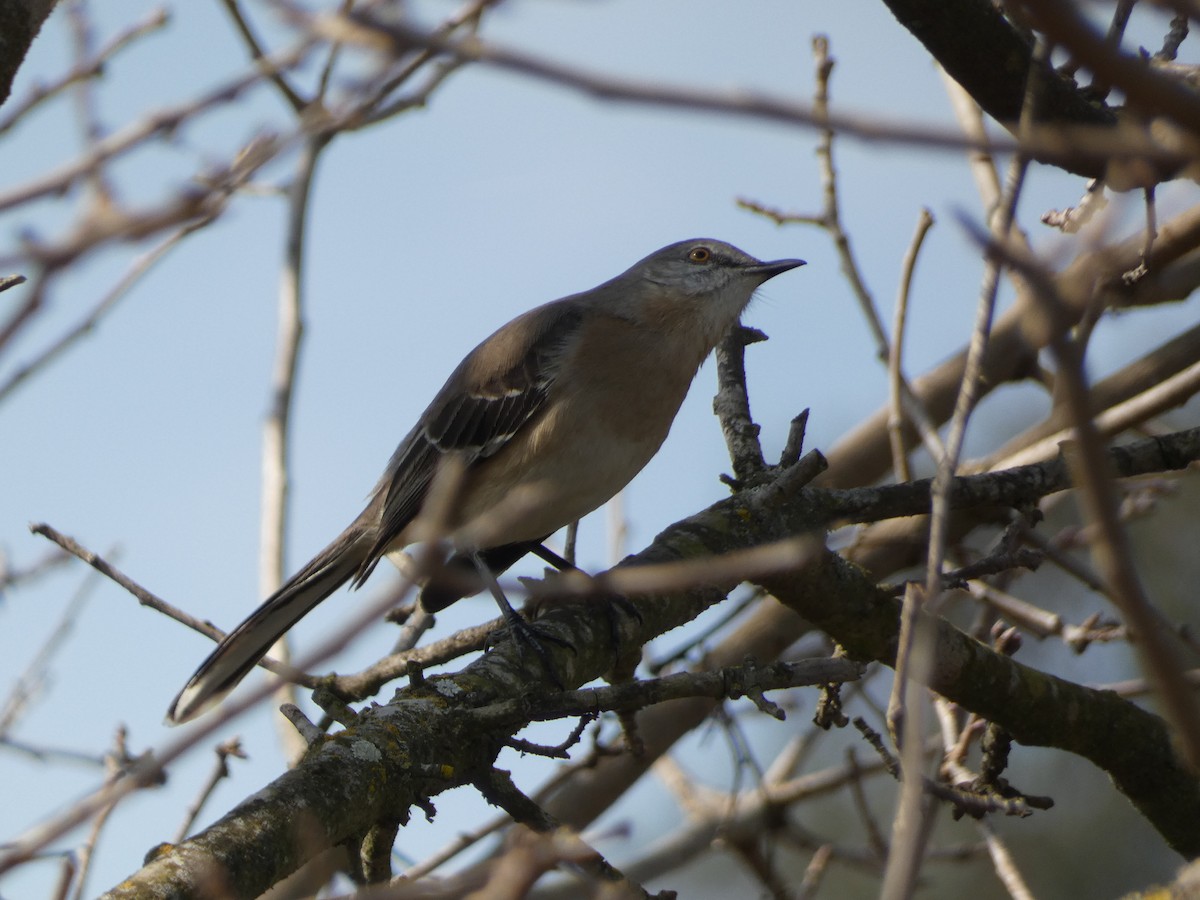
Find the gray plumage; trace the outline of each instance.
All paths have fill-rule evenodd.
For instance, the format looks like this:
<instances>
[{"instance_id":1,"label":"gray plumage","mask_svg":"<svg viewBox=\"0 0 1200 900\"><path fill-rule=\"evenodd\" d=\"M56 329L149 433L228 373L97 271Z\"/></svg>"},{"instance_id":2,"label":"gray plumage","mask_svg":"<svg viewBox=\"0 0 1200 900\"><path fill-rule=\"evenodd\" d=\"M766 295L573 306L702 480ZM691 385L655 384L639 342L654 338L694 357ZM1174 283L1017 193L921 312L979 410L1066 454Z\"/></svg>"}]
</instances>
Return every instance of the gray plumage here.
<instances>
[{"instance_id":1,"label":"gray plumage","mask_svg":"<svg viewBox=\"0 0 1200 900\"><path fill-rule=\"evenodd\" d=\"M392 456L365 509L344 532L287 581L215 648L175 699L167 716L171 724L190 720L216 703L254 667L277 638L345 582L359 587L382 558L413 542L408 530L417 517L441 459L452 451L463 459L467 471L450 524L457 547L477 552L499 572L552 533L603 504L627 484L660 447L702 361L736 322L759 284L804 262L792 259L763 263L727 243L696 238L664 247L601 286L533 309L498 329L463 359ZM436 611L459 597L430 585L421 601Z\"/></svg>"}]
</instances>

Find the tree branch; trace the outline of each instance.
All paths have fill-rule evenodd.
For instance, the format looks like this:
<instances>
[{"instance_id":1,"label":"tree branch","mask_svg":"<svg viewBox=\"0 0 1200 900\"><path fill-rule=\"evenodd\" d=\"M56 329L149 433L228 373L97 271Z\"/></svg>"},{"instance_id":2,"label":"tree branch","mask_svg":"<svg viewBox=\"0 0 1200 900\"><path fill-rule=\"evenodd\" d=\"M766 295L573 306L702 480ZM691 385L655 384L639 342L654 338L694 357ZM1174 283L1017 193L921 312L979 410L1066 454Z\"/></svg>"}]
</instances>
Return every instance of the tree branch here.
<instances>
[{"instance_id":1,"label":"tree branch","mask_svg":"<svg viewBox=\"0 0 1200 900\"><path fill-rule=\"evenodd\" d=\"M314 745L303 761L203 833L159 856L106 897L133 897L153 885L181 897L200 896L217 884L228 893L254 896L301 864L306 856L368 830L380 817L408 809L445 789L485 779L502 745L531 715L488 729L472 728L463 712L513 697L546 697L546 676L537 660L522 660L519 645L508 638L459 673L431 678L400 691L389 705L366 709L347 730ZM930 686L961 705L1001 724L1023 743L1067 749L1099 764L1178 851L1200 853L1193 812L1200 806L1200 786L1174 756L1163 720L1112 694L1081 687L1028 668L967 637L942 619L931 619L937 651ZM558 604L537 621L560 681L579 686L610 668L621 646L638 645L693 618L725 595L732 582L637 598L638 616L596 615L596 601ZM799 571L762 579L782 600L820 626L858 658L893 661L898 625L898 605L859 569L827 551ZM775 484L745 491L665 530L652 545L617 568L701 557L789 537L810 528L809 508ZM1113 466L1125 475L1180 468L1200 457L1200 428L1109 451ZM1043 482L1046 491L1060 487L1054 479ZM1004 484L1004 472L989 477Z\"/></svg>"}]
</instances>

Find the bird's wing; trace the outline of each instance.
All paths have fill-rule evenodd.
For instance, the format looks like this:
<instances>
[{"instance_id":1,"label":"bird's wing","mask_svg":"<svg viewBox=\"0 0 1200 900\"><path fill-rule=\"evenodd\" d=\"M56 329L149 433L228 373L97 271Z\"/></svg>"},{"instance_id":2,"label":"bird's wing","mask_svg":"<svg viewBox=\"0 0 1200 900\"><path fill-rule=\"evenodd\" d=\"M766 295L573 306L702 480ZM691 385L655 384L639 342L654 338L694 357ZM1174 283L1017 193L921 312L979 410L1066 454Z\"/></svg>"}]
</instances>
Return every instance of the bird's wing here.
<instances>
[{"instance_id":1,"label":"bird's wing","mask_svg":"<svg viewBox=\"0 0 1200 900\"><path fill-rule=\"evenodd\" d=\"M375 491L372 505L381 504L376 542L355 580L363 581L390 545L417 516L441 459L448 453L459 453L468 467L497 453L543 410L564 358L577 335L582 318L580 304L569 297L530 311L507 324L472 351L454 372L413 429L397 449Z\"/></svg>"},{"instance_id":2,"label":"bird's wing","mask_svg":"<svg viewBox=\"0 0 1200 900\"><path fill-rule=\"evenodd\" d=\"M577 333L581 317L578 304L568 298L531 311L500 329L465 358L394 454L366 510L324 550L286 582L214 649L173 702L167 719L172 722L188 721L219 701L253 668L280 635L348 579L358 586L408 524L417 516L441 458L451 452L463 453L468 466L497 452L541 411L556 377L564 354Z\"/></svg>"}]
</instances>

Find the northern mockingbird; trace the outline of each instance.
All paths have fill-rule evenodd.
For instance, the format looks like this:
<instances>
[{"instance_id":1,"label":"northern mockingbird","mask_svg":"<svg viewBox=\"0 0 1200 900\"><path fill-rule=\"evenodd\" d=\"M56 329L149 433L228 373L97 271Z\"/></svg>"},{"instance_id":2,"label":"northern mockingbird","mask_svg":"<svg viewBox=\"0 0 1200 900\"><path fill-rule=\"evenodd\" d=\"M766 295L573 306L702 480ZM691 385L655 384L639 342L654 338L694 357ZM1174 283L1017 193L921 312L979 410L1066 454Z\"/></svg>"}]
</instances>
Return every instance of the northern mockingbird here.
<instances>
[{"instance_id":1,"label":"northern mockingbird","mask_svg":"<svg viewBox=\"0 0 1200 900\"><path fill-rule=\"evenodd\" d=\"M285 583L216 647L172 703L167 721L184 723L217 703L257 664L273 643L312 608L348 581L359 587L381 559L420 539L412 530L441 458L454 452L465 462L465 473L447 526L459 559L471 554L494 572L502 571L558 530L594 510L623 489L659 449L701 363L736 322L755 291L764 281L804 263L794 258L763 262L724 242L696 238L663 247L601 286L535 308L501 327L466 356L395 451L362 514L327 547ZM455 601L462 592L429 585L420 602L433 612Z\"/></svg>"}]
</instances>

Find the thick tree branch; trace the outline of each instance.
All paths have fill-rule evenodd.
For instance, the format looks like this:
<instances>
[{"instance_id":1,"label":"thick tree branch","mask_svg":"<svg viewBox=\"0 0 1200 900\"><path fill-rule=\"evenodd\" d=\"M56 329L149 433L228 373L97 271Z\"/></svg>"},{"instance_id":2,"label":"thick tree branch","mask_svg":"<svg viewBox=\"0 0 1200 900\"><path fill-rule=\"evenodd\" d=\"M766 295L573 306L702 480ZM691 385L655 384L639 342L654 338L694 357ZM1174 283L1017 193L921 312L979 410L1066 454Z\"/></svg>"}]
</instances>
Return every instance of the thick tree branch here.
<instances>
[{"instance_id":1,"label":"thick tree branch","mask_svg":"<svg viewBox=\"0 0 1200 900\"><path fill-rule=\"evenodd\" d=\"M1014 130L1020 117L1028 78L1033 62L1033 44L1008 21L996 5L985 0L883 0L897 20L915 36L938 62L972 97L987 114L1010 130ZM1038 68L1042 86L1036 114L1036 121L1114 127L1117 118L1111 110L1089 101L1072 81L1059 75L1048 63L1039 63ZM1096 178L1101 172L1070 170Z\"/></svg>"},{"instance_id":2,"label":"thick tree branch","mask_svg":"<svg viewBox=\"0 0 1200 900\"><path fill-rule=\"evenodd\" d=\"M55 6L55 0L21 0L0 4L0 105L8 99L16 74L40 28Z\"/></svg>"},{"instance_id":3,"label":"thick tree branch","mask_svg":"<svg viewBox=\"0 0 1200 900\"><path fill-rule=\"evenodd\" d=\"M929 618L928 624L935 634L935 653L928 687L965 708L1006 728L1022 745L1060 748L1088 759L1103 770L1176 851L1190 858L1200 852L1200 830L1196 824L1200 805L1200 782L1174 752L1172 735L1164 720L1111 692L1087 688L1028 667L972 639L941 618ZM834 638L854 656L892 663L899 634L899 608L896 600L887 597L858 569L831 552L820 563L798 574L767 579L769 588L783 602Z\"/></svg>"},{"instance_id":4,"label":"thick tree branch","mask_svg":"<svg viewBox=\"0 0 1200 900\"><path fill-rule=\"evenodd\" d=\"M1107 84L1117 87L1126 95L1128 104L1142 117L1165 116L1194 135L1200 133L1200 97L1180 80L1152 69L1148 57L1117 51L1105 37L1096 31L1075 5L1064 0L1025 0L1021 5L1035 27L1056 43L1068 49L1076 60L1090 69Z\"/></svg>"},{"instance_id":5,"label":"thick tree branch","mask_svg":"<svg viewBox=\"0 0 1200 900\"><path fill-rule=\"evenodd\" d=\"M309 855L370 829L376 821L419 804L440 791L486 778L504 741L532 717L549 679L536 659L522 659L518 646L508 639L458 674L434 677L402 690L389 705L366 710L346 731L314 745L302 763L201 834L165 852L106 896L133 897L153 886L181 897L202 896L216 885L231 894L255 895L299 866ZM997 721L1026 744L1060 747L1090 759L1105 770L1172 845L1186 854L1200 852L1195 812L1200 806L1200 785L1174 758L1168 731L1161 719L1112 694L1083 688L1025 667L973 640L940 619L932 622L938 641L931 686L968 709ZM689 620L724 596L737 579L725 583L637 598L638 616L622 615L619 605L597 616L598 597L560 604L538 620L539 628L576 649L547 644L559 681L579 686L603 673L617 658L619 646L636 645ZM763 578L779 596L861 658L892 661L898 624L898 604L858 569L828 551L800 571ZM671 527L620 568L708 556L793 536L811 528L811 507L776 484L745 491ZM1179 468L1200 457L1200 428L1113 450L1112 465L1125 476ZM530 711L491 729L476 729L466 711L516 696L527 697ZM1046 491L1064 487L1053 475L1036 482ZM999 485L1013 482L1008 474L992 476Z\"/></svg>"}]
</instances>

